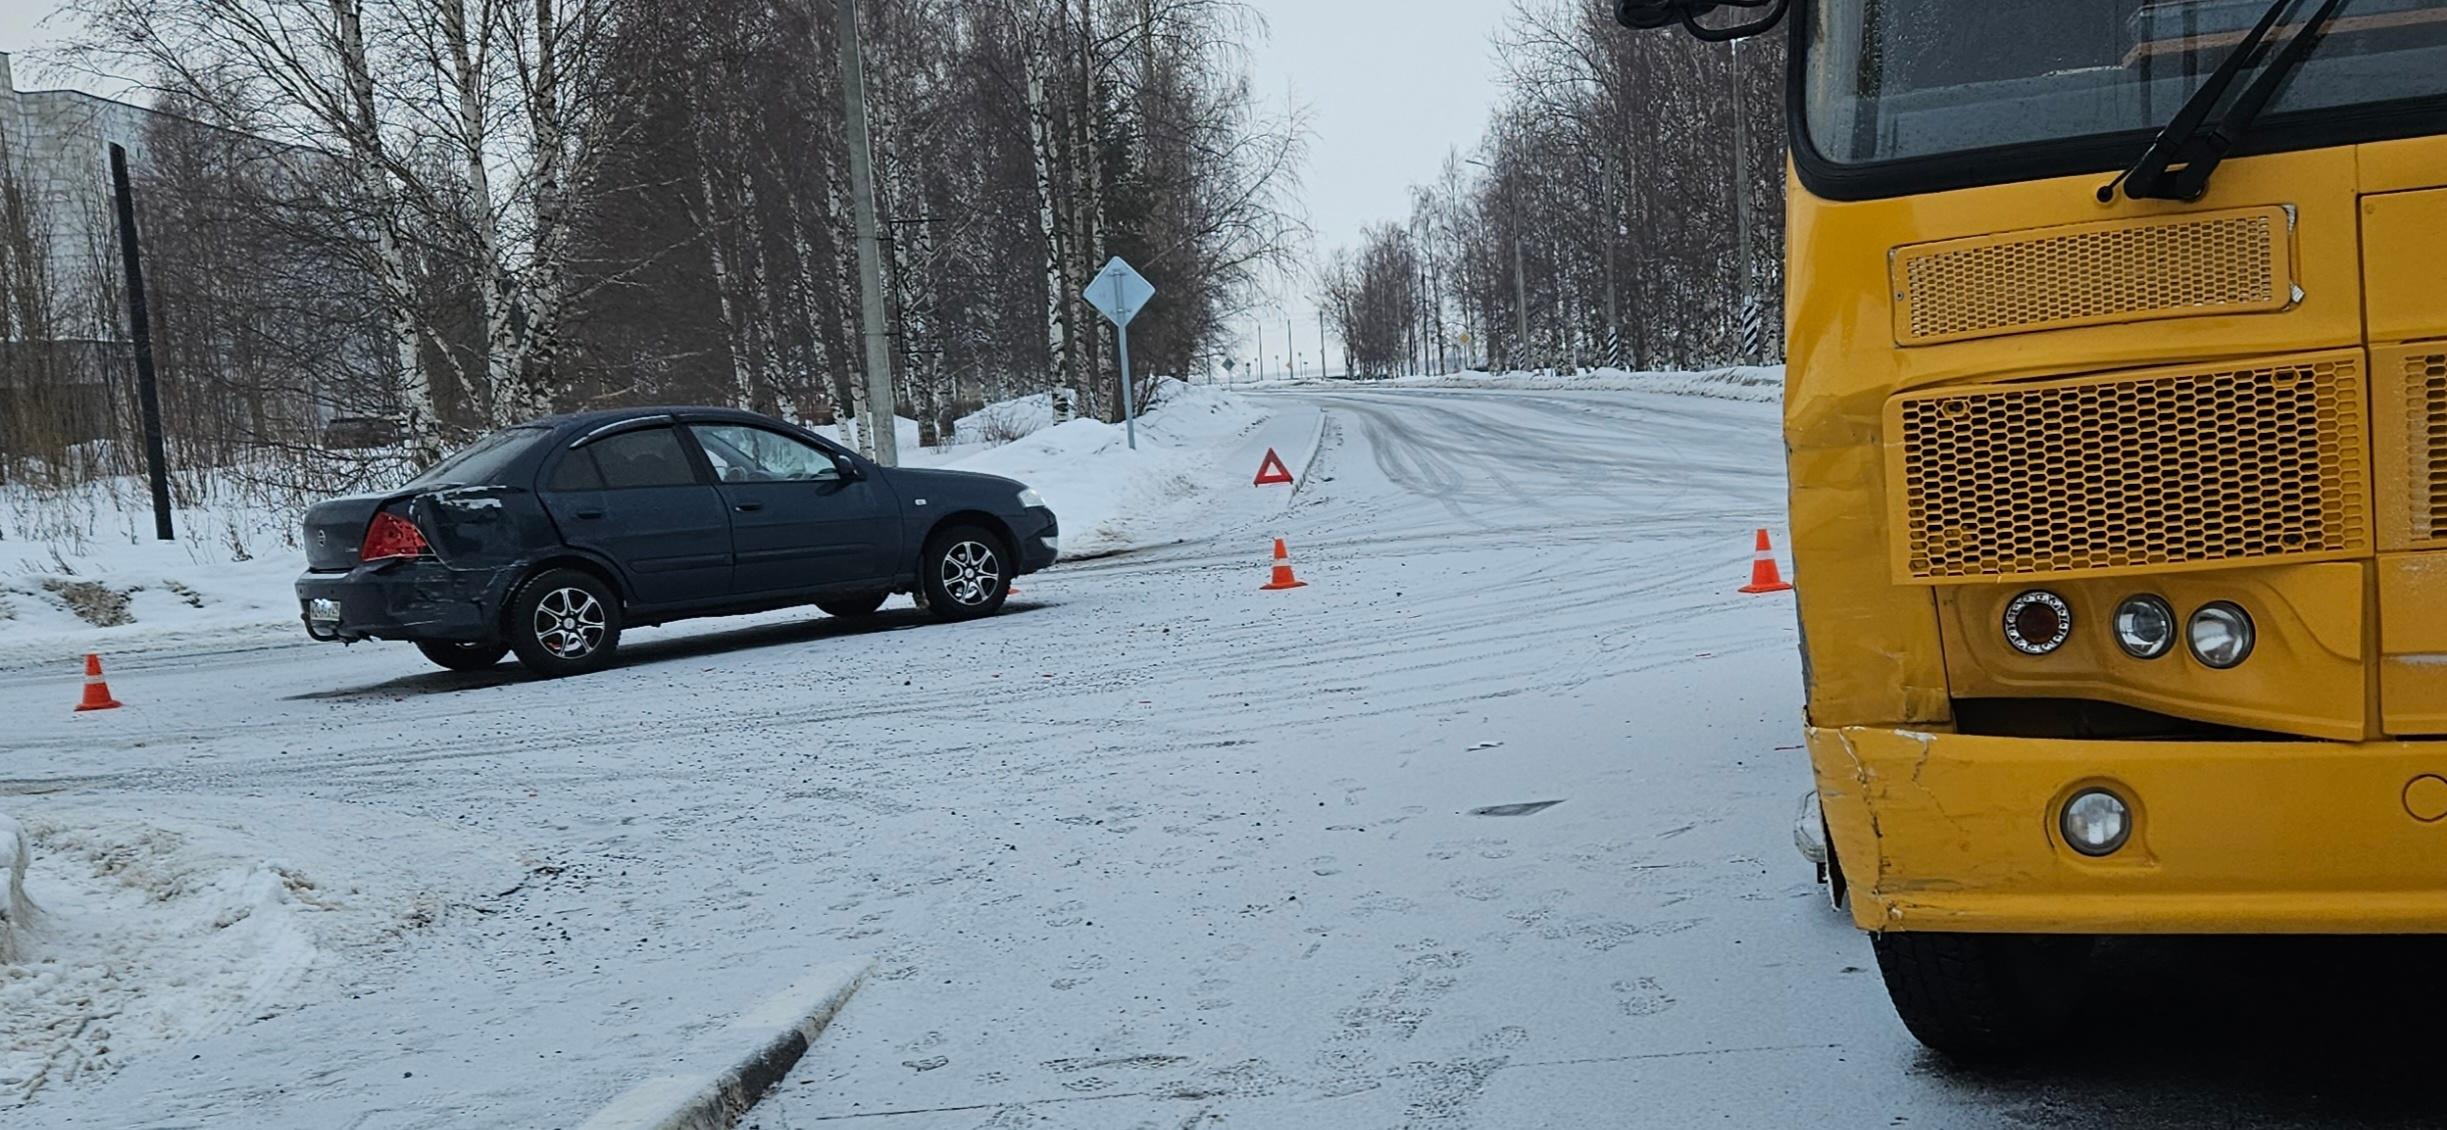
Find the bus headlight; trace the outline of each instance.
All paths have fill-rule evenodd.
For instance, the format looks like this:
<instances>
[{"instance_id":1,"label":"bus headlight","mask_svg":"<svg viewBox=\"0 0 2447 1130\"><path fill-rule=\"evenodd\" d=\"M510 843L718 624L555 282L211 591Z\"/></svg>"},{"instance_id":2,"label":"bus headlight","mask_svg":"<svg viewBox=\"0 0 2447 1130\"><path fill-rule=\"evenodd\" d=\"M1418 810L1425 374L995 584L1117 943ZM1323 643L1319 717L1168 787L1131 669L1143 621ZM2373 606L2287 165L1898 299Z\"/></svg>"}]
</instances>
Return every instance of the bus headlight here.
<instances>
[{"instance_id":1,"label":"bus headlight","mask_svg":"<svg viewBox=\"0 0 2447 1130\"><path fill-rule=\"evenodd\" d=\"M2115 853L2128 841L2132 826L2128 807L2117 795L2104 789L2090 789L2076 795L2066 803L2060 816L2060 831L2068 844L2086 856L2101 857Z\"/></svg>"},{"instance_id":2,"label":"bus headlight","mask_svg":"<svg viewBox=\"0 0 2447 1130\"><path fill-rule=\"evenodd\" d=\"M2009 644L2022 653L2035 656L2047 655L2059 649L2071 635L2072 615L2068 604L2056 594L2042 590L2034 590L2017 595L2006 607L2003 618L2004 633Z\"/></svg>"},{"instance_id":3,"label":"bus headlight","mask_svg":"<svg viewBox=\"0 0 2447 1130\"><path fill-rule=\"evenodd\" d=\"M2146 660L2158 658L2170 651L2177 637L2177 619L2171 606L2163 599L2153 595L2136 595L2125 600L2115 611L2114 632L2120 647L2133 658Z\"/></svg>"},{"instance_id":4,"label":"bus headlight","mask_svg":"<svg viewBox=\"0 0 2447 1130\"><path fill-rule=\"evenodd\" d=\"M2221 670L2234 668L2251 656L2255 642L2255 630L2251 618L2240 606L2227 602L2217 602L2201 607L2190 619L2187 631L2189 644L2194 657L2208 667Z\"/></svg>"}]
</instances>

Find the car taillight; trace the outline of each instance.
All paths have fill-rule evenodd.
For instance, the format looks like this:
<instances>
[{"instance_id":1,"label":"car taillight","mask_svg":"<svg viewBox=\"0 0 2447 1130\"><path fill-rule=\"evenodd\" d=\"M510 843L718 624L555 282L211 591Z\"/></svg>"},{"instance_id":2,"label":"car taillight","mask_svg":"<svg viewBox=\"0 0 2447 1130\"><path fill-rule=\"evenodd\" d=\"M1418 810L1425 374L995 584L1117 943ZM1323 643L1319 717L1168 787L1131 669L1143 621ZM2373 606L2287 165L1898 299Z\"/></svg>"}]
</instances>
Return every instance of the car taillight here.
<instances>
[{"instance_id":1,"label":"car taillight","mask_svg":"<svg viewBox=\"0 0 2447 1130\"><path fill-rule=\"evenodd\" d=\"M416 525L405 517L384 510L376 514L369 526L361 548L361 560L370 562L391 559L420 557L430 553L430 546Z\"/></svg>"}]
</instances>

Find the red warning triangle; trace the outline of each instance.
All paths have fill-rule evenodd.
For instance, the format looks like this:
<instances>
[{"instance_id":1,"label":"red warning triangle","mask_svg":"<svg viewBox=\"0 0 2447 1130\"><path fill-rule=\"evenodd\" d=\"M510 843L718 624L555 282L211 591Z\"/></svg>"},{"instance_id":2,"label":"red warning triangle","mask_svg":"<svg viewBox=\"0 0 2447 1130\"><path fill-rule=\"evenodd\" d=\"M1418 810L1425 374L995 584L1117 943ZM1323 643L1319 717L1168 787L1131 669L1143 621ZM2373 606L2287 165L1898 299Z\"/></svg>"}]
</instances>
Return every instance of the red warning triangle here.
<instances>
[{"instance_id":1,"label":"red warning triangle","mask_svg":"<svg viewBox=\"0 0 2447 1130\"><path fill-rule=\"evenodd\" d=\"M1275 451L1269 447L1253 485L1291 484L1295 480L1286 465Z\"/></svg>"}]
</instances>

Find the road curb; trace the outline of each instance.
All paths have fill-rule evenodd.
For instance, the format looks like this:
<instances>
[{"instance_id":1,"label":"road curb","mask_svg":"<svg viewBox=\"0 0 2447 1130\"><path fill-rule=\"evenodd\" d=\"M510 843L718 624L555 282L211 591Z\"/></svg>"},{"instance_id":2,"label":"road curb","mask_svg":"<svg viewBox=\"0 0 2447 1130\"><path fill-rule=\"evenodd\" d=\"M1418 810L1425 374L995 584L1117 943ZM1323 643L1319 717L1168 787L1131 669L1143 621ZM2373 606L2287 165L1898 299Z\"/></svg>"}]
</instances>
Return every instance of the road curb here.
<instances>
[{"instance_id":1,"label":"road curb","mask_svg":"<svg viewBox=\"0 0 2447 1130\"><path fill-rule=\"evenodd\" d=\"M631 1087L579 1126L579 1130L728 1130L790 1071L863 982L872 962L862 959L818 968L733 1021L706 1041L708 1059L722 1057L728 1060L717 1069L699 1073L658 1076Z\"/></svg>"}]
</instances>

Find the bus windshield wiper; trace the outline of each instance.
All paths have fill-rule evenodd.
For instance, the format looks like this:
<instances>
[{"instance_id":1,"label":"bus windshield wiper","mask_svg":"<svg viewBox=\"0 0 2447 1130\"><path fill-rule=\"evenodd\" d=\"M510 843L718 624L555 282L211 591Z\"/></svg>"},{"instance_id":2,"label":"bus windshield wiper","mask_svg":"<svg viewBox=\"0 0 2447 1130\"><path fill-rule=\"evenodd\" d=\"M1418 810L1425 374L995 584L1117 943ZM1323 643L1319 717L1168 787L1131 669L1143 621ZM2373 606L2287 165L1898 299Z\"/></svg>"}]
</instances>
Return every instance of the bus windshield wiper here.
<instances>
[{"instance_id":1,"label":"bus windshield wiper","mask_svg":"<svg viewBox=\"0 0 2447 1130\"><path fill-rule=\"evenodd\" d=\"M2311 53L2345 0L2326 0L2233 102L2213 128L2203 129L2211 111L2222 101L2241 73L2259 56L2282 16L2299 6L2302 0L2276 0L2210 78L2186 101L2132 168L2099 190L2101 203L2112 202L2119 186L2132 199L2197 200L2205 193L2210 176L2250 129L2289 73Z\"/></svg>"}]
</instances>

